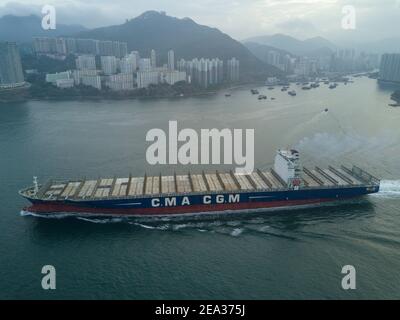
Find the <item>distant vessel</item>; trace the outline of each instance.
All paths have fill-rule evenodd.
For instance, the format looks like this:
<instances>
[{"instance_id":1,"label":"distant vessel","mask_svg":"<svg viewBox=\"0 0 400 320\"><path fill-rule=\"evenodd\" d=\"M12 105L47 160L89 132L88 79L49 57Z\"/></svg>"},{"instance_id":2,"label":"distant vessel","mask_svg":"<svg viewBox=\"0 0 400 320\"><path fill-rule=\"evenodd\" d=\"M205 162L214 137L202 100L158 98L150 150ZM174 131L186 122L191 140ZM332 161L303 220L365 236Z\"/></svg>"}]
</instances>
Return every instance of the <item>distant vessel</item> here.
<instances>
[{"instance_id":1,"label":"distant vessel","mask_svg":"<svg viewBox=\"0 0 400 320\"><path fill-rule=\"evenodd\" d=\"M333 85L332 83L329 87L329 89L334 89L338 86L337 85L335 82Z\"/></svg>"},{"instance_id":2,"label":"distant vessel","mask_svg":"<svg viewBox=\"0 0 400 320\"><path fill-rule=\"evenodd\" d=\"M256 89L251 89L251 93L254 94L252 95L259 94L259 91Z\"/></svg>"},{"instance_id":3,"label":"distant vessel","mask_svg":"<svg viewBox=\"0 0 400 320\"><path fill-rule=\"evenodd\" d=\"M20 195L30 201L32 205L23 210L37 213L48 214L64 212L74 214L119 215L150 216L156 215L199 214L210 212L249 212L281 207L299 207L307 205L344 200L378 192L380 187L380 181L355 165L351 170L344 166L337 168L329 166L326 170L317 167L313 169L301 168L299 162L299 152L295 150L278 150L273 169L265 170L258 170L246 175L231 172L219 173L219 172L176 175L163 175L135 177L117 178L83 179L61 181L50 180L43 185L34 180L33 186L19 191Z\"/></svg>"},{"instance_id":4,"label":"distant vessel","mask_svg":"<svg viewBox=\"0 0 400 320\"><path fill-rule=\"evenodd\" d=\"M259 95L258 98L258 100L266 100L267 98L267 96L265 95Z\"/></svg>"},{"instance_id":5,"label":"distant vessel","mask_svg":"<svg viewBox=\"0 0 400 320\"><path fill-rule=\"evenodd\" d=\"M232 95L228 93L227 94L226 92L225 97L230 97Z\"/></svg>"},{"instance_id":6,"label":"distant vessel","mask_svg":"<svg viewBox=\"0 0 400 320\"><path fill-rule=\"evenodd\" d=\"M311 88L311 86L304 86L303 85L302 90L310 90Z\"/></svg>"},{"instance_id":7,"label":"distant vessel","mask_svg":"<svg viewBox=\"0 0 400 320\"><path fill-rule=\"evenodd\" d=\"M297 94L295 90L292 90L287 93L292 96L296 96Z\"/></svg>"}]
</instances>

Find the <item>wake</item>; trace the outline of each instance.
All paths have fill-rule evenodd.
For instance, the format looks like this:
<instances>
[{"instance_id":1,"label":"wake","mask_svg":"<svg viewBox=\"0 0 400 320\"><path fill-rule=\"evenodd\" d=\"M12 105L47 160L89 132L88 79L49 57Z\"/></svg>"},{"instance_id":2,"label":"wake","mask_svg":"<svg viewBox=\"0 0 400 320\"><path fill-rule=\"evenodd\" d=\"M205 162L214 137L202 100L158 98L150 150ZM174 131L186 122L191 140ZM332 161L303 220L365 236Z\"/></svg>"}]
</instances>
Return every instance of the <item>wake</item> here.
<instances>
[{"instance_id":1,"label":"wake","mask_svg":"<svg viewBox=\"0 0 400 320\"><path fill-rule=\"evenodd\" d=\"M400 196L400 180L382 180L380 186L380 191L376 195L381 196L379 195L388 196L396 196L396 195Z\"/></svg>"}]
</instances>

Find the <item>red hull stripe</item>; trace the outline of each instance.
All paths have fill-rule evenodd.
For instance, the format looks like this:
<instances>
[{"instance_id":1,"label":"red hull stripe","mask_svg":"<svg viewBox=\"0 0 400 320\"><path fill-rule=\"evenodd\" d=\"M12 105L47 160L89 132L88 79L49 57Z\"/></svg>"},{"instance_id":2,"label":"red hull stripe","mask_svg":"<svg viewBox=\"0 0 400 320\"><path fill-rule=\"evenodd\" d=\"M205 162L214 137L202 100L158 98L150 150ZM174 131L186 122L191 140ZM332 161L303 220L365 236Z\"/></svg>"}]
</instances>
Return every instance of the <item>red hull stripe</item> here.
<instances>
[{"instance_id":1,"label":"red hull stripe","mask_svg":"<svg viewBox=\"0 0 400 320\"><path fill-rule=\"evenodd\" d=\"M242 210L261 209L297 206L302 205L315 204L332 201L337 201L337 199L314 199L310 200L280 201L263 202L221 204L205 205L197 205L170 207L144 208L104 208L86 207L62 204L35 204L24 209L30 212L43 213L58 213L62 212L79 213L91 213L123 215L170 215L209 212L237 211Z\"/></svg>"}]
</instances>

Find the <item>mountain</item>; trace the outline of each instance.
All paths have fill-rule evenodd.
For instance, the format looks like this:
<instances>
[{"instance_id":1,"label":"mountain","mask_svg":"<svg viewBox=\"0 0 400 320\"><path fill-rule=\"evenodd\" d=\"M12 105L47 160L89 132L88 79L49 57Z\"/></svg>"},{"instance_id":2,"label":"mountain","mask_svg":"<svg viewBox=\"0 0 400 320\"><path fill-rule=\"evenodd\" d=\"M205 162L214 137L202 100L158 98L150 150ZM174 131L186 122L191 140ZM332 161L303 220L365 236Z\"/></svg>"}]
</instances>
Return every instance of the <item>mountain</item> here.
<instances>
[{"instance_id":1,"label":"mountain","mask_svg":"<svg viewBox=\"0 0 400 320\"><path fill-rule=\"evenodd\" d=\"M127 21L123 24L99 28L78 33L76 37L88 38L102 40L124 41L128 43L128 50L138 50L142 56L150 56L150 49L155 49L160 60L160 62L165 63L168 50L173 49L175 53L175 58L179 59L181 58L188 59L204 57L209 58L217 57L224 60L235 57L240 61L241 74L263 75L264 79L266 74L274 74L281 73L276 68L266 65L254 56L244 45L218 30L218 29L198 24L189 18L185 18L181 19L169 16L162 12L148 11L133 19Z\"/></svg>"},{"instance_id":2,"label":"mountain","mask_svg":"<svg viewBox=\"0 0 400 320\"><path fill-rule=\"evenodd\" d=\"M277 52L283 55L286 55L293 56L292 54L287 51L266 45L261 44L254 42L245 42L244 45L259 59L265 63L268 63L268 53L272 51Z\"/></svg>"},{"instance_id":3,"label":"mountain","mask_svg":"<svg viewBox=\"0 0 400 320\"><path fill-rule=\"evenodd\" d=\"M55 30L44 30L41 25L41 18L35 15L23 16L6 15L0 18L0 41L13 41L21 43L27 42L31 42L33 37L44 37L67 36L87 29L82 26L78 25L69 25L57 24Z\"/></svg>"},{"instance_id":4,"label":"mountain","mask_svg":"<svg viewBox=\"0 0 400 320\"><path fill-rule=\"evenodd\" d=\"M325 54L333 51L338 47L328 40L321 37L317 37L304 40L299 40L290 36L282 34L276 34L269 36L263 36L255 37L244 40L244 42L255 42L261 44L271 46L283 50L287 51L295 55L316 55Z\"/></svg>"}]
</instances>

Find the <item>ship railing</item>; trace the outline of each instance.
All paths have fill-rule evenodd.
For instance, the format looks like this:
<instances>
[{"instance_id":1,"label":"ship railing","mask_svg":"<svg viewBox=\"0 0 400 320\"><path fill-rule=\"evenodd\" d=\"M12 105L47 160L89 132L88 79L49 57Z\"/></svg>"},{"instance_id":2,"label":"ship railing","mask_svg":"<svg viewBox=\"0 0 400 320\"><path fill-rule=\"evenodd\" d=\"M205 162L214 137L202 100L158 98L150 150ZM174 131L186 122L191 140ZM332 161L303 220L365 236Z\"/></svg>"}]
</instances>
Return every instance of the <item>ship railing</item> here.
<instances>
[{"instance_id":1,"label":"ship railing","mask_svg":"<svg viewBox=\"0 0 400 320\"><path fill-rule=\"evenodd\" d=\"M379 185L380 183L380 179L377 178L357 166L354 165L351 170L343 166L342 167L343 170L359 179L364 182L368 184Z\"/></svg>"}]
</instances>

